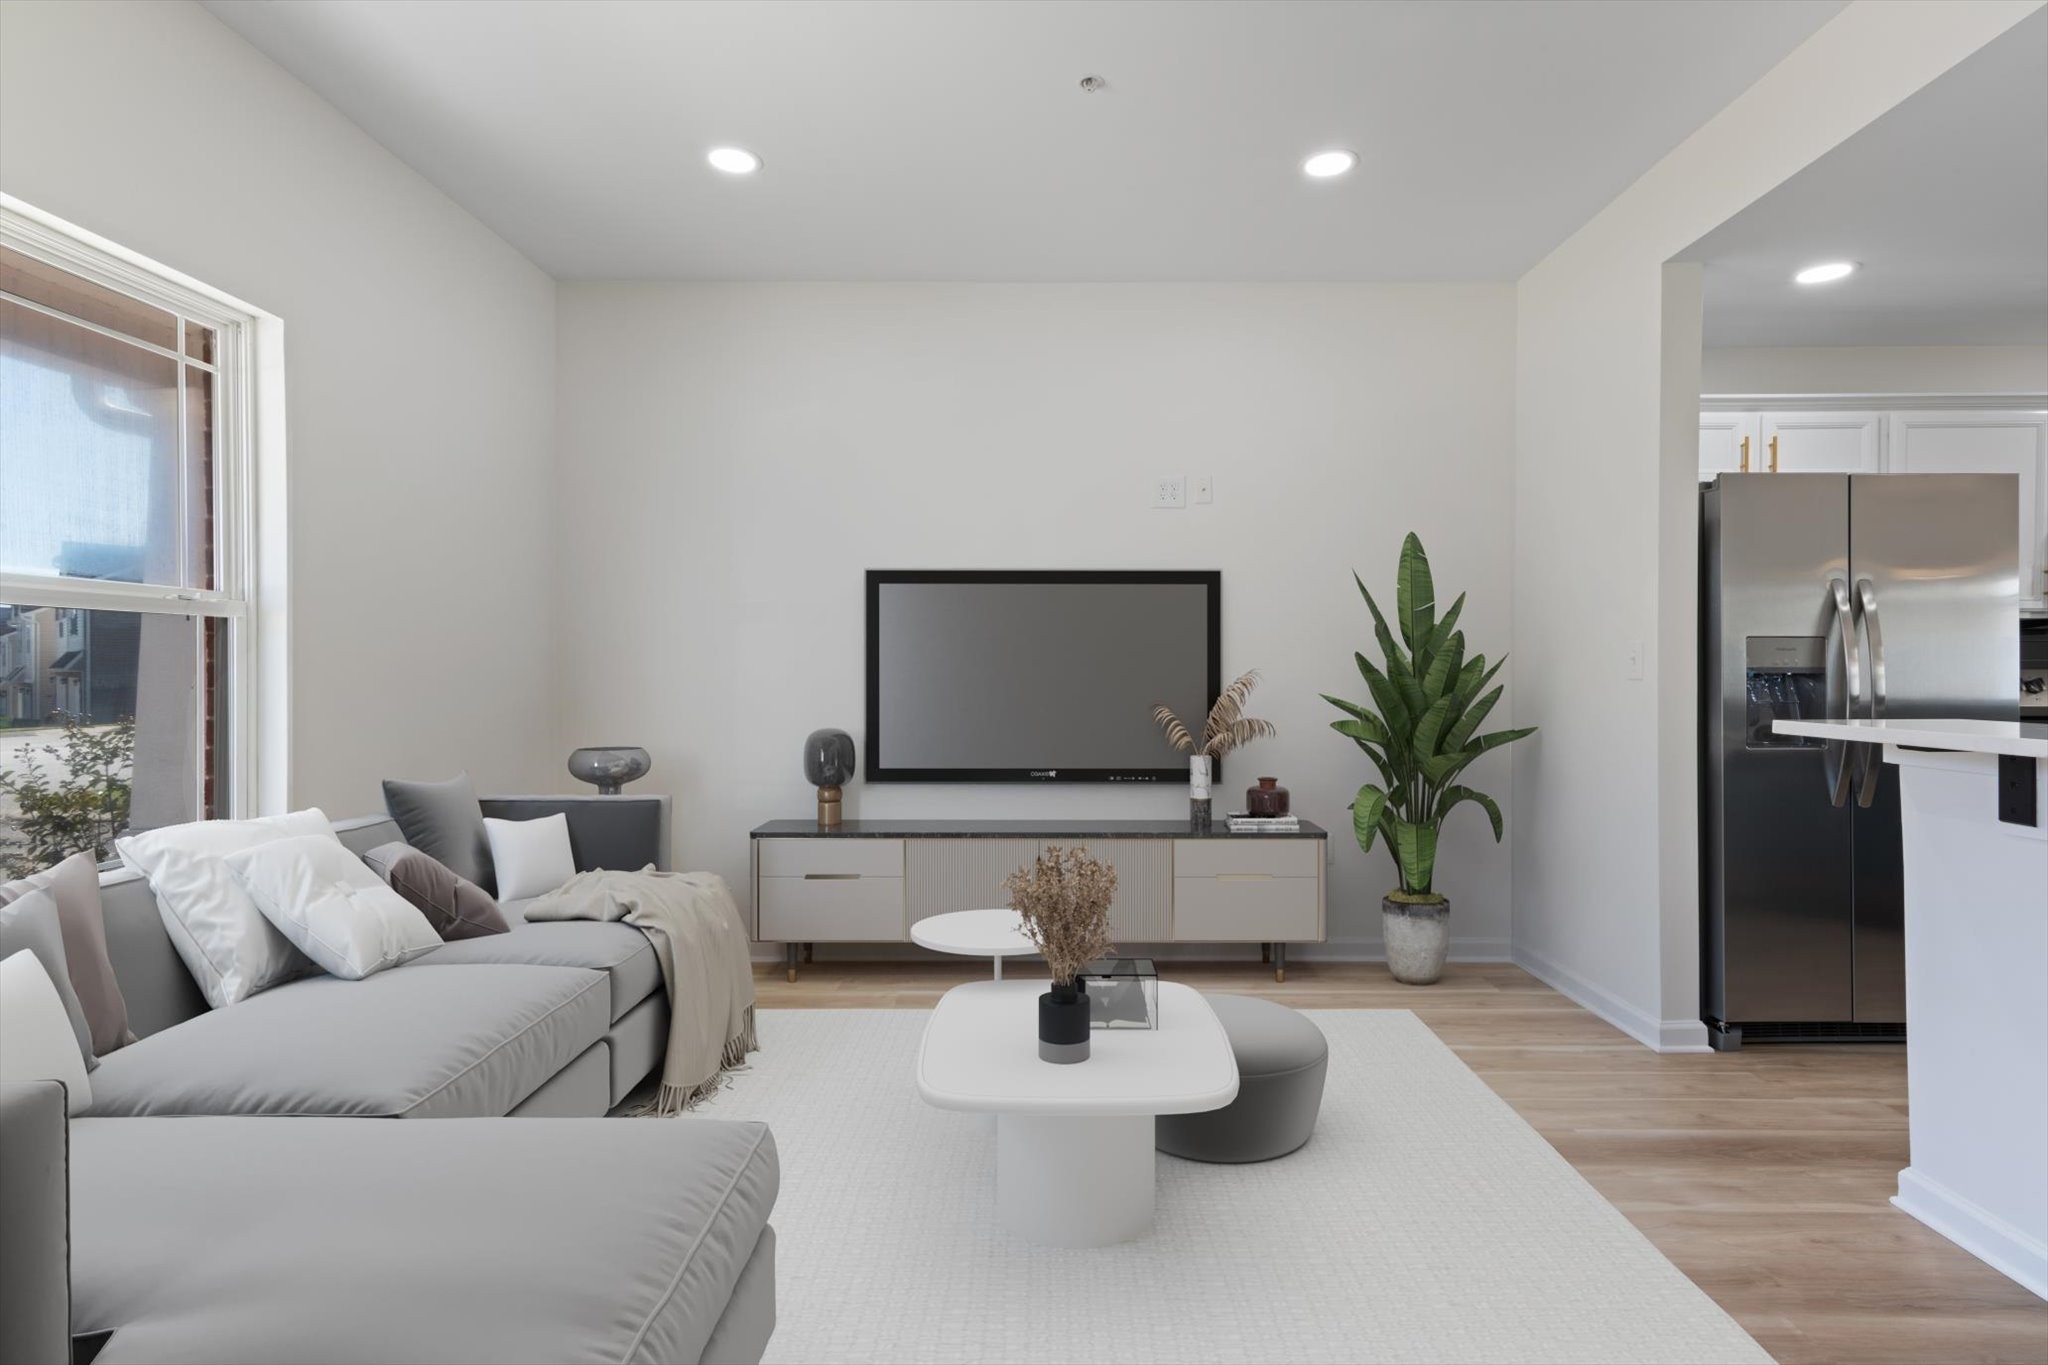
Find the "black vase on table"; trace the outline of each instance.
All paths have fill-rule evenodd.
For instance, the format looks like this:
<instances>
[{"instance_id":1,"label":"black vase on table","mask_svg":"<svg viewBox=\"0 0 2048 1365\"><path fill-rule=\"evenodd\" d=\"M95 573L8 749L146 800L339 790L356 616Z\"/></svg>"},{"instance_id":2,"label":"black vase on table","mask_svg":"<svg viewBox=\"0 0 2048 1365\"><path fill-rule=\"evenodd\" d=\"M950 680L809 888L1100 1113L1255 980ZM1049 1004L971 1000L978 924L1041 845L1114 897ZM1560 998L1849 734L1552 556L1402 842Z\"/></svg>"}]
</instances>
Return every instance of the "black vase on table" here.
<instances>
[{"instance_id":1,"label":"black vase on table","mask_svg":"<svg viewBox=\"0 0 2048 1365\"><path fill-rule=\"evenodd\" d=\"M1072 981L1053 983L1051 989L1038 997L1039 1056L1041 1060L1052 1063L1067 1064L1084 1061L1089 1057L1091 1009L1087 994Z\"/></svg>"}]
</instances>

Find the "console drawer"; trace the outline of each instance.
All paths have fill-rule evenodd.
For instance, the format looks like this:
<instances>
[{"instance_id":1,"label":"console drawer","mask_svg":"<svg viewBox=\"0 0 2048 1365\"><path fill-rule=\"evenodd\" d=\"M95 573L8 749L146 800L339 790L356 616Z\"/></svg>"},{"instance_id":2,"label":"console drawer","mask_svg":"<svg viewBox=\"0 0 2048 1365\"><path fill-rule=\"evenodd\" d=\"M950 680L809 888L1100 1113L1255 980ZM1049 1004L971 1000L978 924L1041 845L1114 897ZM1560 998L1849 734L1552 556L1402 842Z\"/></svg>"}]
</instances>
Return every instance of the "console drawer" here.
<instances>
[{"instance_id":1,"label":"console drawer","mask_svg":"<svg viewBox=\"0 0 2048 1365\"><path fill-rule=\"evenodd\" d=\"M1316 877L1326 841L1312 838L1261 838L1255 835L1224 838L1175 840L1174 848L1174 872L1176 877L1212 877L1222 875L1261 874L1274 877Z\"/></svg>"},{"instance_id":2,"label":"console drawer","mask_svg":"<svg viewBox=\"0 0 2048 1365\"><path fill-rule=\"evenodd\" d=\"M759 870L761 877L858 876L901 878L904 873L904 843L898 839L828 837L820 838L759 838Z\"/></svg>"},{"instance_id":3,"label":"console drawer","mask_svg":"<svg viewBox=\"0 0 2048 1365\"><path fill-rule=\"evenodd\" d=\"M759 938L763 941L899 941L905 938L904 880L899 876L868 876L857 873L814 873L803 876L762 876L759 880Z\"/></svg>"},{"instance_id":4,"label":"console drawer","mask_svg":"<svg viewBox=\"0 0 2048 1365\"><path fill-rule=\"evenodd\" d=\"M1320 884L1312 870L1309 876L1275 876L1254 872L1174 879L1173 938L1177 941L1319 941L1322 936L1320 921ZM1320 844L1304 840L1313 849Z\"/></svg>"}]
</instances>

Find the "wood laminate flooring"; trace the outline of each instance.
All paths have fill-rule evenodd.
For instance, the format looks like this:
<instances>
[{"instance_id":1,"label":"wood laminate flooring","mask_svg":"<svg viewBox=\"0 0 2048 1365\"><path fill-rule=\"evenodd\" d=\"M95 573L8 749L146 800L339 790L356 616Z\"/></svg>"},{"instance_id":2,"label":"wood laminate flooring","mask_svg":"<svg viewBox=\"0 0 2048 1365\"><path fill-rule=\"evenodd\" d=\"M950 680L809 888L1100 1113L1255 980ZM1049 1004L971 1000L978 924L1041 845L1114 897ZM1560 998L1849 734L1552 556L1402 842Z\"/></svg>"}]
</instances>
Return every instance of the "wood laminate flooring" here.
<instances>
[{"instance_id":1,"label":"wood laminate flooring","mask_svg":"<svg viewBox=\"0 0 2048 1365\"><path fill-rule=\"evenodd\" d=\"M2007 1362L2048 1365L2048 1305L1887 1203L1907 1158L1905 1050L1900 1045L1756 1046L1734 1054L1659 1056L1518 968L1502 964L1453 964L1443 981L1427 989L1396 984L1382 965L1293 962L1283 984L1258 964L1165 963L1163 974L1207 990L1261 995L1304 1009L1411 1009L1587 1179L1784 1365L1812 1362ZM926 1008L951 986L988 975L985 961L915 963L814 963L786 983L781 963L757 965L757 991L762 1008Z\"/></svg>"}]
</instances>

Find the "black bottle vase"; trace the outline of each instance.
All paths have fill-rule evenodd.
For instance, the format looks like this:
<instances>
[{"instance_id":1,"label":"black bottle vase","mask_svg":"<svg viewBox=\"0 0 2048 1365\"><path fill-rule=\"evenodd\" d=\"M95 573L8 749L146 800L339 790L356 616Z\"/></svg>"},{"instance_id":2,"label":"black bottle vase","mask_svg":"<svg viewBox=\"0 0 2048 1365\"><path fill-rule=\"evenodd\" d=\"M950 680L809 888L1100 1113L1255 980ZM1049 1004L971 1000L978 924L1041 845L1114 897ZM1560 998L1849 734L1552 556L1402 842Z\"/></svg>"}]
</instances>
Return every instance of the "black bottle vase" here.
<instances>
[{"instance_id":1,"label":"black bottle vase","mask_svg":"<svg viewBox=\"0 0 2048 1365\"><path fill-rule=\"evenodd\" d=\"M1038 1001L1039 1055L1042 1061L1061 1064L1077 1063L1088 1059L1090 1051L1090 1004L1087 994L1073 982L1055 982L1050 990L1040 995Z\"/></svg>"}]
</instances>

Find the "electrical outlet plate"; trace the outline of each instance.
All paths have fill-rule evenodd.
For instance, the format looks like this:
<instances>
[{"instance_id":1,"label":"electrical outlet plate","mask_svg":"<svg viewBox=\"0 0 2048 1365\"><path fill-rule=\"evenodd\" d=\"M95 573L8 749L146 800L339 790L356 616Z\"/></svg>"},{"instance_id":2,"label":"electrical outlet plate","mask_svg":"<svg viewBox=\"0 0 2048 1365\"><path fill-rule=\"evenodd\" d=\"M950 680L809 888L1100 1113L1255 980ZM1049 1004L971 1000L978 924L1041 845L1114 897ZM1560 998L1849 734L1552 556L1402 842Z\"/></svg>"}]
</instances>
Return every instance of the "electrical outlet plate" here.
<instances>
[{"instance_id":1,"label":"electrical outlet plate","mask_svg":"<svg viewBox=\"0 0 2048 1365\"><path fill-rule=\"evenodd\" d=\"M1187 506L1185 476L1162 476L1154 480L1152 507L1156 509L1181 509Z\"/></svg>"},{"instance_id":2,"label":"electrical outlet plate","mask_svg":"<svg viewBox=\"0 0 2048 1365\"><path fill-rule=\"evenodd\" d=\"M1642 680L1644 676L1644 643L1640 640L1632 640L1627 644L1626 657L1626 675L1629 680Z\"/></svg>"}]
</instances>

